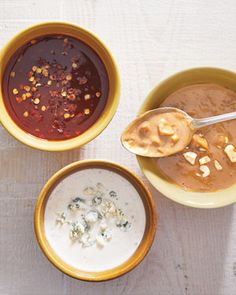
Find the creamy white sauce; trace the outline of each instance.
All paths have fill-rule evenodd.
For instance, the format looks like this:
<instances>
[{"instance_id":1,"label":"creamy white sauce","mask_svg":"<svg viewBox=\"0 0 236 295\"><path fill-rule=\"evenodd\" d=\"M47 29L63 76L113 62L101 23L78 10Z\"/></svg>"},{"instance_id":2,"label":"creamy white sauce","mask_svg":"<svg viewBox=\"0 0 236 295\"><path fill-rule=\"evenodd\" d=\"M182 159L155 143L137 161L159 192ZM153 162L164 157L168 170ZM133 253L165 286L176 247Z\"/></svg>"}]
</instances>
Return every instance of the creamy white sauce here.
<instances>
[{"instance_id":1,"label":"creamy white sauce","mask_svg":"<svg viewBox=\"0 0 236 295\"><path fill-rule=\"evenodd\" d=\"M114 268L128 260L137 249L142 239L145 230L146 220L144 205L139 194L135 188L127 179L116 173L105 169L91 168L79 171L68 176L59 183L53 190L50 195L45 208L44 221L45 235L50 245L56 254L66 263L78 269L85 271L102 271ZM84 247L77 241L72 241L69 235L70 225L66 224L61 225L56 222L57 216L57 212L65 212L68 204L76 197L83 195L83 190L89 186L96 186L97 183L102 183L106 191L106 198L114 202L118 208L122 209L125 215L131 224L131 226L127 231L123 231L112 222L109 225L112 235L111 240L106 243L104 247L98 247L96 243L90 247ZM118 198L112 199L109 195L109 191L116 191ZM69 218L76 218L76 212L69 212Z\"/></svg>"}]
</instances>

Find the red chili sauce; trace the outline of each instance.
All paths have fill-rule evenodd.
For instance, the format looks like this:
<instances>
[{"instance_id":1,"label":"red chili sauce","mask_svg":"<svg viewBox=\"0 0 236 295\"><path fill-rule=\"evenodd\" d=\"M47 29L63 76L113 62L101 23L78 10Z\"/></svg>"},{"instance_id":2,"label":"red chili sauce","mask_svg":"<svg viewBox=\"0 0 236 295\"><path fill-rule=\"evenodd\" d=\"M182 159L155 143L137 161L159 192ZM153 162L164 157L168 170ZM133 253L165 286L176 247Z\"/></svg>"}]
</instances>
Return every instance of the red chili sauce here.
<instances>
[{"instance_id":1,"label":"red chili sauce","mask_svg":"<svg viewBox=\"0 0 236 295\"><path fill-rule=\"evenodd\" d=\"M6 68L3 78L3 86L4 102L11 117L18 126L25 131L35 136L49 140L63 140L75 137L86 131L89 127L95 123L104 110L107 101L109 88L109 82L107 72L103 63L94 50L84 43L79 40L69 36L63 35L53 35L41 37L30 42L21 47L11 58Z\"/></svg>"}]
</instances>

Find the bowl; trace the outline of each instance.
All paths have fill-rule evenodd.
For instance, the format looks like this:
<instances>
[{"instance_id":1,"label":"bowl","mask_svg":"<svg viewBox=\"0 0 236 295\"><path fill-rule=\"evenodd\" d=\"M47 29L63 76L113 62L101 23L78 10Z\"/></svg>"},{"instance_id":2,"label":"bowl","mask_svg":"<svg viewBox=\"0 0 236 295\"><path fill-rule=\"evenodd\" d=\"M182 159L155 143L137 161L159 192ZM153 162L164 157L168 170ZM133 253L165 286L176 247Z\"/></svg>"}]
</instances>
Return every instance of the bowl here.
<instances>
[{"instance_id":1,"label":"bowl","mask_svg":"<svg viewBox=\"0 0 236 295\"><path fill-rule=\"evenodd\" d=\"M74 24L59 22L49 22L34 25L19 33L14 37L1 49L0 56L0 121L7 131L18 140L27 145L41 150L54 151L64 151L80 147L93 139L101 133L109 123L114 115L118 106L120 89L120 81L117 66L111 53L101 40L93 33L85 29ZM82 41L91 47L99 56L103 62L108 73L109 85L109 91L107 103L103 112L97 121L86 131L77 137L70 139L58 141L50 141L38 138L22 130L12 119L8 113L3 100L3 89L2 85L4 72L7 64L13 54L24 44L38 37L49 34L65 34L76 38Z\"/></svg>"},{"instance_id":2,"label":"bowl","mask_svg":"<svg viewBox=\"0 0 236 295\"><path fill-rule=\"evenodd\" d=\"M42 250L46 256L59 270L68 275L77 279L89 281L102 281L112 279L120 276L128 272L138 265L141 262L148 252L153 242L156 230L156 215L155 204L151 195L141 180L126 168L115 163L101 160L83 160L71 164L60 170L50 178L43 188L40 194L35 208L34 223L37 240ZM57 183L69 174L81 170L89 168L100 168L109 170L119 174L128 180L137 190L142 200L146 215L146 223L144 233L141 241L138 247L131 257L123 263L116 267L108 270L95 272L81 270L71 266L64 262L54 251L49 244L46 237L44 227L44 214L46 206L50 193Z\"/></svg>"},{"instance_id":3,"label":"bowl","mask_svg":"<svg viewBox=\"0 0 236 295\"><path fill-rule=\"evenodd\" d=\"M214 208L221 207L232 204L236 201L236 184L223 190L221 190L214 192L198 192L186 191L181 187L169 182L158 170L151 158L136 156L141 169L147 178L155 188L168 198L174 201L187 206L199 208ZM139 114L144 113L144 112L158 107L163 101L168 96L175 91L186 86L198 83L215 83L228 88L236 92L236 74L230 71L218 68L194 68L180 72L170 77L163 81L153 89L147 97L139 110Z\"/></svg>"}]
</instances>

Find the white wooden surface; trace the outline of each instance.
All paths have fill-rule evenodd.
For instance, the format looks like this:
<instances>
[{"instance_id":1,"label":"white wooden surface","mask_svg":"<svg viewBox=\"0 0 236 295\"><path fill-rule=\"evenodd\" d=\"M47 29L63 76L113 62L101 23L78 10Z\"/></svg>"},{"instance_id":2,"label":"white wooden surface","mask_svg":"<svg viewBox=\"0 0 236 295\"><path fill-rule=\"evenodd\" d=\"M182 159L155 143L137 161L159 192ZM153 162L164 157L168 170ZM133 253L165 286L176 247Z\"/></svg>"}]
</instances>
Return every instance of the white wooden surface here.
<instances>
[{"instance_id":1,"label":"white wooden surface","mask_svg":"<svg viewBox=\"0 0 236 295\"><path fill-rule=\"evenodd\" d=\"M120 133L129 121L133 118L145 96L160 80L177 71L193 66L216 66L236 70L236 0L145 0L90 0L79 1L73 0L0 0L0 47L17 32L31 24L49 20L65 20L77 23L94 31L105 41L114 54L119 66L122 83L122 92L120 105L117 113L111 124L98 138L81 149L63 153L50 153L33 150L15 141L4 129L0 128L0 295L7 295L92 295L128 294L143 295L189 295L232 295L236 294L236 213L235 206L208 211L187 208L168 200L151 188L158 207L159 217L159 226L155 242L149 254L140 266L130 273L118 279L108 282L95 284L77 281L62 274L48 262L40 250L36 242L33 229L33 210L40 189L50 175L65 165L78 159L95 158L103 158L113 160L126 165L142 176L134 157L121 148L119 141Z\"/></svg>"}]
</instances>

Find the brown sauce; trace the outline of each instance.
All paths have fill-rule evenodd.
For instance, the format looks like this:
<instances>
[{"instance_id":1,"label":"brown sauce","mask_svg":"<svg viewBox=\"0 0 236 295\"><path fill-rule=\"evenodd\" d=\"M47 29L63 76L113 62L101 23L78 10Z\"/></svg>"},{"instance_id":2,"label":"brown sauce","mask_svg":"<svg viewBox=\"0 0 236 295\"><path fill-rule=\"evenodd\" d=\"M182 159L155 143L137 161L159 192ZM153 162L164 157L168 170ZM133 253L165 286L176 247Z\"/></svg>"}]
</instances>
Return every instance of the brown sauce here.
<instances>
[{"instance_id":1,"label":"brown sauce","mask_svg":"<svg viewBox=\"0 0 236 295\"><path fill-rule=\"evenodd\" d=\"M153 159L156 163L158 168L164 176L173 182L187 190L200 191L207 192L214 191L226 188L232 185L236 182L236 163L231 162L224 150L227 145L232 145L236 148L236 120L230 121L206 127L201 129L196 133L206 140L208 144L207 149L200 147L193 140L190 144L184 151L164 158ZM236 111L236 93L224 87L214 84L198 84L182 88L168 96L160 106L169 106L178 108L183 110L194 118L202 118L230 112ZM202 173L200 167L199 159L206 156L210 157L210 162L204 164L210 169L210 174L206 177L202 177ZM196 153L197 157L194 165L191 165L182 154L190 151ZM215 159L219 162L222 168L221 170L217 170L215 164Z\"/></svg>"}]
</instances>

